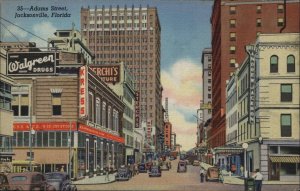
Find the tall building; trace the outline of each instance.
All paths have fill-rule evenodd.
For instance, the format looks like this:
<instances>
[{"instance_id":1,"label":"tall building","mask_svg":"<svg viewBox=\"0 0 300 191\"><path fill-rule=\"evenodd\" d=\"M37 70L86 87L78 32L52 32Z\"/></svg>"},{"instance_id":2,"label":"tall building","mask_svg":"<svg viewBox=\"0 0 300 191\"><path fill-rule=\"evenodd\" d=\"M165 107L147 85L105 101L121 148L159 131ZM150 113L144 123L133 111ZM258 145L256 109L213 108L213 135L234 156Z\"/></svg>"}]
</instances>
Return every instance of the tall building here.
<instances>
[{"instance_id":1,"label":"tall building","mask_svg":"<svg viewBox=\"0 0 300 191\"><path fill-rule=\"evenodd\" d=\"M225 94L226 84L226 80L229 79L230 73L234 71L238 65L242 63L246 55L244 46L251 43L254 43L258 34L263 33L298 32L300 27L299 24L299 1L294 0L280 1L246 0L238 0L234 1L230 0L216 0L214 2L211 19L212 31L212 56L213 60L212 65L213 70L212 71L212 127L211 134L208 139L209 144L211 148L224 145L226 141L225 132L226 126L225 122L226 98Z\"/></svg>"},{"instance_id":2,"label":"tall building","mask_svg":"<svg viewBox=\"0 0 300 191\"><path fill-rule=\"evenodd\" d=\"M106 8L104 7L86 8L81 8L81 30L83 35L87 40L88 46L95 56L95 64L116 63L123 62L129 70L134 78L134 88L139 95L139 108L140 114L136 116L137 123L140 127L143 121L150 125L157 136L161 132L163 127L161 111L162 87L160 79L160 35L161 29L156 7L124 7L120 8L119 6ZM156 135L152 140L151 145L156 146Z\"/></svg>"}]
</instances>

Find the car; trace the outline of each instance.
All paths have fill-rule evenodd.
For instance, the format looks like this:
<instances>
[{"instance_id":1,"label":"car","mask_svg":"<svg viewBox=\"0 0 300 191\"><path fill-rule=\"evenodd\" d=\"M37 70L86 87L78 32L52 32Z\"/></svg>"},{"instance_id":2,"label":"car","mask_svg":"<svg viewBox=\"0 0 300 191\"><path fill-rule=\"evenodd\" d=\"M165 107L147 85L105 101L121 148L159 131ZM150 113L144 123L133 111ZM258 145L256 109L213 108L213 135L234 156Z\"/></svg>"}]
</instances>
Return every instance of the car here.
<instances>
[{"instance_id":1,"label":"car","mask_svg":"<svg viewBox=\"0 0 300 191\"><path fill-rule=\"evenodd\" d=\"M178 162L177 171L178 173L183 172L187 172L187 166L186 161L182 160Z\"/></svg>"},{"instance_id":2,"label":"car","mask_svg":"<svg viewBox=\"0 0 300 191\"><path fill-rule=\"evenodd\" d=\"M48 183L53 186L54 186L56 190L78 191L76 185L72 184L72 183L68 174L64 172L49 172L51 173L46 173L45 175L47 182Z\"/></svg>"},{"instance_id":3,"label":"car","mask_svg":"<svg viewBox=\"0 0 300 191\"><path fill-rule=\"evenodd\" d=\"M174 156L170 156L169 159L169 160L173 161L171 160L175 160L175 157Z\"/></svg>"},{"instance_id":4,"label":"car","mask_svg":"<svg viewBox=\"0 0 300 191\"><path fill-rule=\"evenodd\" d=\"M170 168L169 163L167 161L163 161L162 163L161 161L160 168L162 170L169 170Z\"/></svg>"},{"instance_id":5,"label":"car","mask_svg":"<svg viewBox=\"0 0 300 191\"><path fill-rule=\"evenodd\" d=\"M154 162L150 161L146 163L146 166L147 170L150 170L153 164L153 163Z\"/></svg>"},{"instance_id":6,"label":"car","mask_svg":"<svg viewBox=\"0 0 300 191\"><path fill-rule=\"evenodd\" d=\"M1 173L0 174L0 190L2 191L6 191L10 190L10 188L7 176L5 175L7 174Z\"/></svg>"},{"instance_id":7,"label":"car","mask_svg":"<svg viewBox=\"0 0 300 191\"><path fill-rule=\"evenodd\" d=\"M11 173L7 175L9 184L11 190L22 190L49 191L56 191L55 187L47 183L46 178L42 173L38 172L21 172L19 173Z\"/></svg>"},{"instance_id":8,"label":"car","mask_svg":"<svg viewBox=\"0 0 300 191\"><path fill-rule=\"evenodd\" d=\"M138 165L138 171L141 173L147 173L147 168L145 163L142 163Z\"/></svg>"},{"instance_id":9,"label":"car","mask_svg":"<svg viewBox=\"0 0 300 191\"><path fill-rule=\"evenodd\" d=\"M115 180L117 181L126 180L128 181L132 176L132 175L128 167L124 166L120 166L122 167L118 168L117 173L115 176Z\"/></svg>"},{"instance_id":10,"label":"car","mask_svg":"<svg viewBox=\"0 0 300 191\"><path fill-rule=\"evenodd\" d=\"M193 162L193 166L200 166L200 162L198 160L194 160Z\"/></svg>"},{"instance_id":11,"label":"car","mask_svg":"<svg viewBox=\"0 0 300 191\"><path fill-rule=\"evenodd\" d=\"M155 165L156 166L152 166L150 172L149 173L149 177L161 177L161 171L160 167Z\"/></svg>"},{"instance_id":12,"label":"car","mask_svg":"<svg viewBox=\"0 0 300 191\"><path fill-rule=\"evenodd\" d=\"M219 168L217 167L210 167L207 169L206 176L206 181L219 181Z\"/></svg>"}]
</instances>

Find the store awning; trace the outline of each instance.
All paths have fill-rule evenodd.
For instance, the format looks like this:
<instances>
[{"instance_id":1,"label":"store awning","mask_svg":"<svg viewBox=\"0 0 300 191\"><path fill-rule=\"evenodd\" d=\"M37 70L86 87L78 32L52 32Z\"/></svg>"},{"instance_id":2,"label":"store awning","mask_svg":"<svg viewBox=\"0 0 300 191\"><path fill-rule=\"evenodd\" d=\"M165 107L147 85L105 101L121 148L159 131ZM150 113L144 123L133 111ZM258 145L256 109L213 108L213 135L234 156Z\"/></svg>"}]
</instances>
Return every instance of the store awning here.
<instances>
[{"instance_id":1,"label":"store awning","mask_svg":"<svg viewBox=\"0 0 300 191\"><path fill-rule=\"evenodd\" d=\"M274 163L300 163L300 156L270 156L270 160Z\"/></svg>"}]
</instances>

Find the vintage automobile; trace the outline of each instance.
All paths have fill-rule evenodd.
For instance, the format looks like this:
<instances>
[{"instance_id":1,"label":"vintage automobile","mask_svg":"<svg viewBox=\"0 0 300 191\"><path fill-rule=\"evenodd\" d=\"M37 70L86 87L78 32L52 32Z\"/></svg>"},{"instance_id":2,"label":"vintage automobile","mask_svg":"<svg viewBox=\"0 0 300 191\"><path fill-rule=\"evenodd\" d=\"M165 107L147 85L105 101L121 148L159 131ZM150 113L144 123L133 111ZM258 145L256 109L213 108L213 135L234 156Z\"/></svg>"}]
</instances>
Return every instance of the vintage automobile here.
<instances>
[{"instance_id":1,"label":"vintage automobile","mask_svg":"<svg viewBox=\"0 0 300 191\"><path fill-rule=\"evenodd\" d=\"M149 170L150 170L153 164L153 162L152 161L148 161L146 164L146 169Z\"/></svg>"},{"instance_id":2,"label":"vintage automobile","mask_svg":"<svg viewBox=\"0 0 300 191\"><path fill-rule=\"evenodd\" d=\"M141 173L147 173L147 168L145 163L142 163L138 165L138 171Z\"/></svg>"},{"instance_id":3,"label":"vintage automobile","mask_svg":"<svg viewBox=\"0 0 300 191\"><path fill-rule=\"evenodd\" d=\"M51 173L46 173L45 176L48 184L54 186L57 191L59 190L64 191L77 191L77 189L76 185L72 184L72 183L68 174L64 172L49 172Z\"/></svg>"},{"instance_id":4,"label":"vintage automobile","mask_svg":"<svg viewBox=\"0 0 300 191\"><path fill-rule=\"evenodd\" d=\"M128 167L124 166L121 166L118 170L116 175L115 176L115 180L118 181L125 180L129 180L132 176L130 171Z\"/></svg>"},{"instance_id":5,"label":"vintage automobile","mask_svg":"<svg viewBox=\"0 0 300 191\"><path fill-rule=\"evenodd\" d=\"M160 167L155 165L156 166L152 166L151 169L149 173L149 177L161 177L161 172Z\"/></svg>"},{"instance_id":6,"label":"vintage automobile","mask_svg":"<svg viewBox=\"0 0 300 191\"><path fill-rule=\"evenodd\" d=\"M181 159L178 163L177 170L178 173L183 172L187 172L187 166L186 161L182 160Z\"/></svg>"},{"instance_id":7,"label":"vintage automobile","mask_svg":"<svg viewBox=\"0 0 300 191\"><path fill-rule=\"evenodd\" d=\"M2 191L6 191L10 190L10 188L7 177L5 174L1 173L0 174L0 190Z\"/></svg>"},{"instance_id":8,"label":"vintage automobile","mask_svg":"<svg viewBox=\"0 0 300 191\"><path fill-rule=\"evenodd\" d=\"M210 167L207 169L206 176L206 181L219 181L219 168L217 167Z\"/></svg>"},{"instance_id":9,"label":"vintage automobile","mask_svg":"<svg viewBox=\"0 0 300 191\"><path fill-rule=\"evenodd\" d=\"M54 191L56 190L55 187L47 183L45 176L41 173L37 172L22 172L20 173L11 173L7 175L9 184L10 186L10 190L16 191L27 190L34 190L39 191L37 190L44 191Z\"/></svg>"},{"instance_id":10,"label":"vintage automobile","mask_svg":"<svg viewBox=\"0 0 300 191\"><path fill-rule=\"evenodd\" d=\"M170 169L169 164L167 161L163 161L160 165L160 169L163 170L169 170Z\"/></svg>"},{"instance_id":11,"label":"vintage automobile","mask_svg":"<svg viewBox=\"0 0 300 191\"><path fill-rule=\"evenodd\" d=\"M200 166L200 161L196 160L194 160L192 165L195 166Z\"/></svg>"}]
</instances>

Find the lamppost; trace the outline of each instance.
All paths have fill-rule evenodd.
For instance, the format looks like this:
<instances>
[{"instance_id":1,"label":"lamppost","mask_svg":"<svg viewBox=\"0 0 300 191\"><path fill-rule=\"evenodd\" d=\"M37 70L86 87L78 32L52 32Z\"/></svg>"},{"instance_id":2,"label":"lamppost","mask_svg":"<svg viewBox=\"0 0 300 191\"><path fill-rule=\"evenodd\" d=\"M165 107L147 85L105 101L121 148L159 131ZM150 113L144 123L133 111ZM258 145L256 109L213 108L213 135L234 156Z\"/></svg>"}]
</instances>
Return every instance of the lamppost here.
<instances>
[{"instance_id":1,"label":"lamppost","mask_svg":"<svg viewBox=\"0 0 300 191\"><path fill-rule=\"evenodd\" d=\"M242 147L244 150L244 177L247 178L248 178L247 165L247 159L246 154L248 146L248 143L244 143L243 142Z\"/></svg>"}]
</instances>

